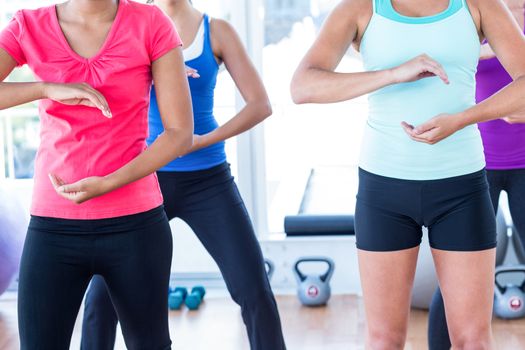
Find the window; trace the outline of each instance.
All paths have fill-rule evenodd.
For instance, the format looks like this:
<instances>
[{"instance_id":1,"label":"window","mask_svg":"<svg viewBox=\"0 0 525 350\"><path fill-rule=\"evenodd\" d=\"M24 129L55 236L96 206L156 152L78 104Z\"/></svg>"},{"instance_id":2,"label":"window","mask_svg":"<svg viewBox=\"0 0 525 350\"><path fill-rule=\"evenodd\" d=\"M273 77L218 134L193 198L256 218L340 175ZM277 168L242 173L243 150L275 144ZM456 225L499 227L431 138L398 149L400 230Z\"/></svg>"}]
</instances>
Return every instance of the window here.
<instances>
[{"instance_id":1,"label":"window","mask_svg":"<svg viewBox=\"0 0 525 350\"><path fill-rule=\"evenodd\" d=\"M33 177L33 164L36 152L39 143L37 103L33 103L8 110L0 111L0 178L17 179L29 179ZM21 8L34 8L53 3L53 1L28 1L0 0L0 28L3 28L8 22L16 11ZM16 69L8 78L9 81L33 81L32 73L26 68Z\"/></svg>"},{"instance_id":2,"label":"window","mask_svg":"<svg viewBox=\"0 0 525 350\"><path fill-rule=\"evenodd\" d=\"M326 185L331 182L329 190L334 194L321 203L315 205L316 214L343 213L353 210L353 199L355 195L352 181L358 161L361 138L367 111L366 98L332 105L307 105L297 106L292 103L289 88L293 72L306 52L313 42L325 18L339 1L333 0L265 0L265 33L264 48L262 52L264 79L273 105L274 115L265 122L265 134L264 151L266 158L266 184L268 208L268 228L270 232L283 232L284 216L297 214L303 199L305 187L312 170L322 175L322 182ZM354 51L350 50L343 59L338 69L346 72L363 70L358 54ZM339 193L340 190L344 192L344 196Z\"/></svg>"}]
</instances>

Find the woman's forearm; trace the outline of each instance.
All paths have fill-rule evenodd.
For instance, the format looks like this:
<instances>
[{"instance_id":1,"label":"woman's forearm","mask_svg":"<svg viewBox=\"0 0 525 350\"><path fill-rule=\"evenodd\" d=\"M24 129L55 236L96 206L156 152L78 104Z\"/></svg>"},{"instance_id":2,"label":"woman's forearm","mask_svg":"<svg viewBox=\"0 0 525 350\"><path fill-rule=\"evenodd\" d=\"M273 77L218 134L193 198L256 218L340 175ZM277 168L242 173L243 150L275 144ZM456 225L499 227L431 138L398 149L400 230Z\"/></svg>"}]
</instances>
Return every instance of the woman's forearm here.
<instances>
[{"instance_id":1,"label":"woman's forearm","mask_svg":"<svg viewBox=\"0 0 525 350\"><path fill-rule=\"evenodd\" d=\"M525 76L519 77L510 84L489 98L478 104L460 113L460 119L462 123L462 127L469 125L510 116L520 114L525 114L525 91Z\"/></svg>"},{"instance_id":2,"label":"woman's forearm","mask_svg":"<svg viewBox=\"0 0 525 350\"><path fill-rule=\"evenodd\" d=\"M20 83L8 82L0 82L0 110L6 109L45 98L45 84L41 82Z\"/></svg>"},{"instance_id":3,"label":"woman's forearm","mask_svg":"<svg viewBox=\"0 0 525 350\"><path fill-rule=\"evenodd\" d=\"M105 177L109 184L110 188L108 192L138 180L154 172L168 163L186 153L192 145L192 137L193 139L192 129L177 129L173 128L164 131L145 151L128 163L114 172Z\"/></svg>"},{"instance_id":4,"label":"woman's forearm","mask_svg":"<svg viewBox=\"0 0 525 350\"><path fill-rule=\"evenodd\" d=\"M298 71L292 81L291 89L293 101L298 104L309 103L334 103L349 100L361 96L392 84L396 83L395 76L391 70L387 70L353 73L341 73L313 68Z\"/></svg>"},{"instance_id":5,"label":"woman's forearm","mask_svg":"<svg viewBox=\"0 0 525 350\"><path fill-rule=\"evenodd\" d=\"M213 131L203 136L203 142L200 148L202 148L221 142L238 135L254 127L272 114L272 110L269 101L264 102L248 102L246 106L235 116L226 123Z\"/></svg>"}]
</instances>

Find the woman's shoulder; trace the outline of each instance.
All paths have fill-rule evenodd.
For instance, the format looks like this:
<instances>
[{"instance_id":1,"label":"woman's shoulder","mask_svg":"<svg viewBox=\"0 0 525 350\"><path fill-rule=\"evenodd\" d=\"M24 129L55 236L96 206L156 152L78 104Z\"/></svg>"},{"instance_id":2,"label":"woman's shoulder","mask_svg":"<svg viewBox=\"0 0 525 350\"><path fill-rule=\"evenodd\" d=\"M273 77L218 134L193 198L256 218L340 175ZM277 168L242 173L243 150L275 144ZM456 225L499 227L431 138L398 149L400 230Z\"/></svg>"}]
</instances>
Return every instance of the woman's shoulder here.
<instances>
[{"instance_id":1,"label":"woman's shoulder","mask_svg":"<svg viewBox=\"0 0 525 350\"><path fill-rule=\"evenodd\" d=\"M235 33L235 30L232 24L231 24L227 21L223 19L218 18L208 17L208 18L210 25L210 29L218 33L222 33L226 35Z\"/></svg>"},{"instance_id":2,"label":"woman's shoulder","mask_svg":"<svg viewBox=\"0 0 525 350\"><path fill-rule=\"evenodd\" d=\"M210 18L209 27L212 46L214 53L217 57L222 57L222 56L229 45L236 42L239 43L241 42L240 36L238 34L232 24L225 20L216 18Z\"/></svg>"},{"instance_id":3,"label":"woman's shoulder","mask_svg":"<svg viewBox=\"0 0 525 350\"><path fill-rule=\"evenodd\" d=\"M145 12L154 11L154 9L158 7L152 3L148 3L140 2L132 0L120 0L122 4L126 6L130 9L132 10Z\"/></svg>"},{"instance_id":4,"label":"woman's shoulder","mask_svg":"<svg viewBox=\"0 0 525 350\"><path fill-rule=\"evenodd\" d=\"M43 20L47 20L56 13L56 5L51 5L47 6L41 7L34 9L24 9L18 10L15 14L13 18L21 22L31 21L35 21L39 22Z\"/></svg>"},{"instance_id":5,"label":"woman's shoulder","mask_svg":"<svg viewBox=\"0 0 525 350\"><path fill-rule=\"evenodd\" d=\"M172 22L164 12L159 7L154 4L145 3L129 0L121 0L125 6L126 20L127 24L132 26L136 31L143 32L150 32L167 25L172 26Z\"/></svg>"},{"instance_id":6,"label":"woman's shoulder","mask_svg":"<svg viewBox=\"0 0 525 350\"><path fill-rule=\"evenodd\" d=\"M152 3L143 3L131 0L120 0L126 8L127 13L133 13L142 16L143 19L151 19L155 20L156 17L160 16L165 17L166 15L164 13L159 7Z\"/></svg>"}]
</instances>

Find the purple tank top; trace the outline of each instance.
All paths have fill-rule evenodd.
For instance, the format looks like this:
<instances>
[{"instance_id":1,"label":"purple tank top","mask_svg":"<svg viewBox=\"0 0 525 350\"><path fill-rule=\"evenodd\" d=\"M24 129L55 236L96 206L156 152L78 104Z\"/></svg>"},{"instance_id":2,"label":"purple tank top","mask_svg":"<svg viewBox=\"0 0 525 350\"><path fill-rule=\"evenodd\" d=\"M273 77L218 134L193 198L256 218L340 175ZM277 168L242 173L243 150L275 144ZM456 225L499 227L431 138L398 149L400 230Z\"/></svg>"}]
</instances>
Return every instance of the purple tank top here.
<instances>
[{"instance_id":1,"label":"purple tank top","mask_svg":"<svg viewBox=\"0 0 525 350\"><path fill-rule=\"evenodd\" d=\"M486 161L486 168L495 170L525 168L525 124L509 124L500 119L478 124L482 137ZM512 82L512 79L496 58L486 60L480 61L476 78L477 83L476 96L476 102L481 102Z\"/></svg>"}]
</instances>

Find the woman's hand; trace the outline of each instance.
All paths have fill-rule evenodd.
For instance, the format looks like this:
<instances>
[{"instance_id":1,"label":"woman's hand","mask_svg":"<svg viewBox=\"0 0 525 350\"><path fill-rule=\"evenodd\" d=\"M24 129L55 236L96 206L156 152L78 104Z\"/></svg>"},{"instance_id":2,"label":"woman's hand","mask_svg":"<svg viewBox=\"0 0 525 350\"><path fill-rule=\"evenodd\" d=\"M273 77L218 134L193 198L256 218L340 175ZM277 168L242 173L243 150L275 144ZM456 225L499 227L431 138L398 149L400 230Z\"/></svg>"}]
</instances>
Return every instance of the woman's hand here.
<instances>
[{"instance_id":1,"label":"woman's hand","mask_svg":"<svg viewBox=\"0 0 525 350\"><path fill-rule=\"evenodd\" d=\"M45 83L44 88L43 95L47 98L66 105L82 105L97 108L101 111L104 116L111 118L112 114L107 101L103 95L88 84L87 83L71 84Z\"/></svg>"},{"instance_id":2,"label":"woman's hand","mask_svg":"<svg viewBox=\"0 0 525 350\"><path fill-rule=\"evenodd\" d=\"M412 140L432 145L446 138L462 128L460 120L457 115L451 114L441 114L416 127L405 122L402 122L402 126L405 131Z\"/></svg>"},{"instance_id":3,"label":"woman's hand","mask_svg":"<svg viewBox=\"0 0 525 350\"><path fill-rule=\"evenodd\" d=\"M209 135L211 134L200 135L194 134L193 139L193 144L189 151L186 154L192 153L201 149L207 147L212 144L209 141Z\"/></svg>"},{"instance_id":4,"label":"woman's hand","mask_svg":"<svg viewBox=\"0 0 525 350\"><path fill-rule=\"evenodd\" d=\"M448 76L440 63L425 54L422 54L401 65L391 69L394 81L397 83L412 82L425 78L437 76L446 84L449 84Z\"/></svg>"},{"instance_id":5,"label":"woman's hand","mask_svg":"<svg viewBox=\"0 0 525 350\"><path fill-rule=\"evenodd\" d=\"M200 78L200 75L198 74L198 70L195 69L191 67L187 66L185 66L187 76L193 78Z\"/></svg>"},{"instance_id":6,"label":"woman's hand","mask_svg":"<svg viewBox=\"0 0 525 350\"><path fill-rule=\"evenodd\" d=\"M89 200L107 193L113 189L108 180L104 177L88 177L72 184L67 184L58 176L50 173L49 177L56 192L61 196L77 204L80 204Z\"/></svg>"}]
</instances>

